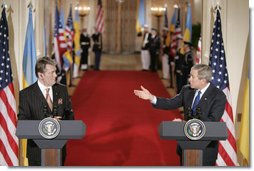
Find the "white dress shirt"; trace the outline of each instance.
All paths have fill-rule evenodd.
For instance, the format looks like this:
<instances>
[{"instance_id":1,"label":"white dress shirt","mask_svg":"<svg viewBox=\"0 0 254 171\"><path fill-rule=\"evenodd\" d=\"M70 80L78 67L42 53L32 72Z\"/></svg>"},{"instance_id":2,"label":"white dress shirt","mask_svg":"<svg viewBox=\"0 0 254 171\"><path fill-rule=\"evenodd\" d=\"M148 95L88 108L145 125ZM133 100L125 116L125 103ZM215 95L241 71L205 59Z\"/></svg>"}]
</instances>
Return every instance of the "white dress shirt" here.
<instances>
[{"instance_id":1,"label":"white dress shirt","mask_svg":"<svg viewBox=\"0 0 254 171\"><path fill-rule=\"evenodd\" d=\"M40 82L38 79L37 83L38 81L38 85L40 89L43 94L43 95L46 99L46 89L50 88L48 89L50 89L49 92L50 97L53 103L53 92L52 87L47 87L45 86L41 83Z\"/></svg>"}]
</instances>

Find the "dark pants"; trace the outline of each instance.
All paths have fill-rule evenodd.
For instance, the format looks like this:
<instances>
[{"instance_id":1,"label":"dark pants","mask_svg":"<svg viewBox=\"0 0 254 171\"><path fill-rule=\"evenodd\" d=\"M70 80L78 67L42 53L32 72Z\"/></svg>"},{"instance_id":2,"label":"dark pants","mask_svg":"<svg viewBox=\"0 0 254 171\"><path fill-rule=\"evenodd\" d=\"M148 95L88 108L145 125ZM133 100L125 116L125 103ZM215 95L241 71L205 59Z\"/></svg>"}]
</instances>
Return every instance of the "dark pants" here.
<instances>
[{"instance_id":1,"label":"dark pants","mask_svg":"<svg viewBox=\"0 0 254 171\"><path fill-rule=\"evenodd\" d=\"M99 70L100 68L101 52L100 51L98 52L98 51L93 53L95 53L95 70Z\"/></svg>"},{"instance_id":2,"label":"dark pants","mask_svg":"<svg viewBox=\"0 0 254 171\"><path fill-rule=\"evenodd\" d=\"M150 67L151 71L156 71L157 69L157 60L158 56L156 52L157 51L151 50L150 51L151 64Z\"/></svg>"},{"instance_id":3,"label":"dark pants","mask_svg":"<svg viewBox=\"0 0 254 171\"><path fill-rule=\"evenodd\" d=\"M82 49L81 60L81 64L87 64L88 62L88 49Z\"/></svg>"}]
</instances>

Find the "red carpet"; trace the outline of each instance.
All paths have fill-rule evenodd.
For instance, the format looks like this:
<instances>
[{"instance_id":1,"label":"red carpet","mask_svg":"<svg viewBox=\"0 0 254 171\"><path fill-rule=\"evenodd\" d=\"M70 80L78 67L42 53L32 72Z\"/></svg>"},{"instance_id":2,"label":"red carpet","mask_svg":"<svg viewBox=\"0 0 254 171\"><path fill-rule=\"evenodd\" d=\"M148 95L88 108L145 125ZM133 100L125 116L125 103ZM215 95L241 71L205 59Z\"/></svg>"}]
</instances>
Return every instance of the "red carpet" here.
<instances>
[{"instance_id":1,"label":"red carpet","mask_svg":"<svg viewBox=\"0 0 254 171\"><path fill-rule=\"evenodd\" d=\"M176 153L176 141L164 140L159 139L158 127L161 122L167 120L171 120L181 115L178 110L167 111L154 109L151 105L149 101L145 101L140 99L134 95L133 90L138 88L142 85L154 94L158 96L167 97L169 96L160 79L156 73L137 71L88 71L83 76L72 98L73 107L76 120L82 120L87 126L87 131L85 137L81 140L70 140L67 145L67 156L65 166L175 166L179 165L179 158Z\"/></svg>"}]
</instances>

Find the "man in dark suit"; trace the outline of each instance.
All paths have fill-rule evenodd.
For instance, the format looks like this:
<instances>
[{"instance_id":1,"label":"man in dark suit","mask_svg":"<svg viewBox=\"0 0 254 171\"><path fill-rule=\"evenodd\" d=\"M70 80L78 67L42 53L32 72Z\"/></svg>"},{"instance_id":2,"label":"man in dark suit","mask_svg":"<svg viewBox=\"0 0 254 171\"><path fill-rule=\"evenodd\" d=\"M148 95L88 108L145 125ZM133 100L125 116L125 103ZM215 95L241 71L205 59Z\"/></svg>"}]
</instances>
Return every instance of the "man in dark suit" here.
<instances>
[{"instance_id":1,"label":"man in dark suit","mask_svg":"<svg viewBox=\"0 0 254 171\"><path fill-rule=\"evenodd\" d=\"M42 58L38 59L35 68L36 75L38 79L35 83L24 89L19 93L19 109L18 120L41 120L47 117L53 117L60 120L70 120L74 119L71 103L66 87L62 85L56 83L56 64L51 58L47 57ZM38 147L33 140L29 139L27 143L27 155L29 162L29 166L41 166L41 151ZM62 162L64 163L66 151L65 146L62 151Z\"/></svg>"},{"instance_id":2,"label":"man in dark suit","mask_svg":"<svg viewBox=\"0 0 254 171\"><path fill-rule=\"evenodd\" d=\"M192 46L190 42L185 42L184 40L183 50L184 48L184 56L183 54L184 60L182 69L183 76L182 74L183 80L183 85L186 85L188 82L188 77L191 70L192 65L193 67L194 62L193 55L191 47Z\"/></svg>"},{"instance_id":3,"label":"man in dark suit","mask_svg":"<svg viewBox=\"0 0 254 171\"><path fill-rule=\"evenodd\" d=\"M146 100L150 100L152 104L155 108L168 110L177 108L183 106L184 108L184 119L188 121L191 112L192 117L196 117L203 121L212 121L216 122L220 121L225 109L226 97L224 93L213 85L210 82L212 78L212 72L210 67L206 65L202 64L196 64L191 69L190 76L189 80L190 84L183 87L179 94L172 98L163 98L157 97L151 94L148 90L141 86L141 90L134 90L134 94L140 98ZM203 152L203 166L214 166L217 158L218 150L218 141L212 141ZM180 156L181 152L179 145L177 151ZM199 97L199 103L196 102Z\"/></svg>"}]
</instances>

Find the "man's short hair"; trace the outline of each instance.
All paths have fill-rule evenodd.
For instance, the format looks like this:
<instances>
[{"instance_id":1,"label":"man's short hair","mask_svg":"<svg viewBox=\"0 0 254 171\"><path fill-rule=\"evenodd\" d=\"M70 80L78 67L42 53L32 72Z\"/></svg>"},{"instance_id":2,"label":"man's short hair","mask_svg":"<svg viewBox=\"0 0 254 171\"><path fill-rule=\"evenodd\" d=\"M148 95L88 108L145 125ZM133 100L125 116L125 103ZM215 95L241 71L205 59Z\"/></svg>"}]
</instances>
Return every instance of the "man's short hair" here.
<instances>
[{"instance_id":1,"label":"man's short hair","mask_svg":"<svg viewBox=\"0 0 254 171\"><path fill-rule=\"evenodd\" d=\"M54 60L52 58L48 57L41 57L43 58L39 58L37 61L35 68L35 73L38 79L38 73L44 73L46 68L47 63L49 65L56 66L56 64Z\"/></svg>"},{"instance_id":2,"label":"man's short hair","mask_svg":"<svg viewBox=\"0 0 254 171\"><path fill-rule=\"evenodd\" d=\"M204 79L208 82L210 82L212 79L212 70L208 65L202 64L197 64L192 67L193 70L197 70L198 72L198 78L200 79Z\"/></svg>"}]
</instances>

